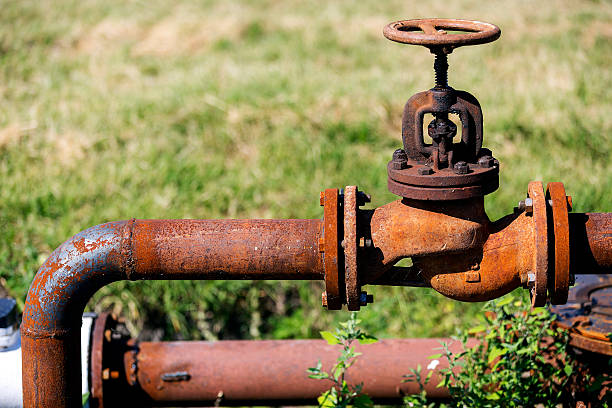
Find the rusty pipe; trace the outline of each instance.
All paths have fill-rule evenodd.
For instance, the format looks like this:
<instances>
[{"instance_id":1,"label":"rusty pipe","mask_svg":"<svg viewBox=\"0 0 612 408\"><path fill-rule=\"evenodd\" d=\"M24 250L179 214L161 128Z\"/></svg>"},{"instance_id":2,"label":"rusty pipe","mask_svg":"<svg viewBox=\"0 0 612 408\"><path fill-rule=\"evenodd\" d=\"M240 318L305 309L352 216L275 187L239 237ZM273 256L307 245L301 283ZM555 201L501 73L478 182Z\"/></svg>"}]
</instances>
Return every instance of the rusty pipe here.
<instances>
[{"instance_id":1,"label":"rusty pipe","mask_svg":"<svg viewBox=\"0 0 612 408\"><path fill-rule=\"evenodd\" d=\"M316 405L316 398L332 384L327 381L309 379L306 369L315 366L320 359L324 370L331 371L339 352L338 346L331 346L321 340L266 340L262 341L178 342L144 342L137 345L135 353L127 352L124 361L126 373L136 370L137 380L132 388L123 393L104 393L104 406L124 404L131 399L139 403L151 406L166 405L212 406L217 405ZM364 383L363 391L379 403L401 403L402 396L421 392L417 383L403 383L403 376L421 365L424 377L428 372L427 366L433 362L428 357L439 351L441 341L448 343L455 354L463 349L460 342L449 339L386 339L374 344L356 346L357 351L363 353L347 373L347 382L353 385ZM447 388L436 388L441 379L439 370L448 367L446 359L441 359L434 363L434 376L425 387L429 398L449 398Z\"/></svg>"},{"instance_id":2,"label":"rusty pipe","mask_svg":"<svg viewBox=\"0 0 612 408\"><path fill-rule=\"evenodd\" d=\"M483 197L467 200L459 200L448 202L426 202L405 199L396 201L374 210L364 210L362 223L368 226L364 230L371 235L373 248L368 257L363 257L364 269L362 277L364 283L379 284L393 284L392 280L403 274L392 270L395 263L402 258L411 258L414 266L402 273L406 276L421 279L423 284L452 299L472 302L489 300L502 296L527 283L530 275L538 270L538 261L542 259L549 264L550 274L554 273L555 250L553 230L550 226L549 243L541 250L536 243L541 238L531 213L517 212L506 216L494 222L489 221L484 210ZM599 274L612 272L612 213L570 213L568 234L570 267L571 274Z\"/></svg>"},{"instance_id":3,"label":"rusty pipe","mask_svg":"<svg viewBox=\"0 0 612 408\"><path fill-rule=\"evenodd\" d=\"M572 269L577 274L607 274L612 273L612 213L569 213L569 224L571 241L570 250L570 264Z\"/></svg>"},{"instance_id":4,"label":"rusty pipe","mask_svg":"<svg viewBox=\"0 0 612 408\"><path fill-rule=\"evenodd\" d=\"M57 248L38 271L28 293L23 315L22 342L24 407L81 407L79 329L82 312L89 298L101 287L117 280L161 279L323 279L323 266L318 251L318 242L321 235L321 220L131 220L104 224L90 228L76 235Z\"/></svg>"}]
</instances>

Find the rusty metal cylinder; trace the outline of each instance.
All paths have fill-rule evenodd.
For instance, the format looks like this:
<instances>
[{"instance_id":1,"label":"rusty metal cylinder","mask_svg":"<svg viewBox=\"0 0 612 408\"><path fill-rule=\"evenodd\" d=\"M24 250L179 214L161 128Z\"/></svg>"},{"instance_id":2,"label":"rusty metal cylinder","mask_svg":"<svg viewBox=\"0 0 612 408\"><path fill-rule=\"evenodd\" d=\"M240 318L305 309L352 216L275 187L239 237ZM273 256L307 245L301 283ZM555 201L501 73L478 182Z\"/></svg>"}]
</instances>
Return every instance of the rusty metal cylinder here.
<instances>
[{"instance_id":1,"label":"rusty metal cylinder","mask_svg":"<svg viewBox=\"0 0 612 408\"><path fill-rule=\"evenodd\" d=\"M570 240L570 256L571 270L576 274L607 274L612 273L612 213L569 213Z\"/></svg>"},{"instance_id":2,"label":"rusty metal cylinder","mask_svg":"<svg viewBox=\"0 0 612 408\"><path fill-rule=\"evenodd\" d=\"M177 342L163 342L139 343L137 354L125 359L126 372L130 371L131 362L136 362L137 382L134 392L141 400L149 400L150 405L190 405L211 406L216 405L316 404L316 398L332 385L329 381L309 379L306 370L321 361L324 370L330 372L340 352L339 346L331 346L321 340ZM356 351L363 353L348 371L346 379L349 384L364 384L363 392L379 402L400 402L403 395L419 393L421 388L415 383L405 383L403 376L420 365L424 376L428 373L428 364L436 373L425 387L429 398L449 398L448 389L436 387L441 379L438 375L440 369L447 367L445 358L433 363L429 356L439 352L440 341L448 342L455 353L462 349L461 343L452 340L428 338L424 339L390 339L367 345L356 345Z\"/></svg>"},{"instance_id":3,"label":"rusty metal cylinder","mask_svg":"<svg viewBox=\"0 0 612 408\"><path fill-rule=\"evenodd\" d=\"M134 267L129 272L129 280L146 279L253 279L314 280L323 279L324 271L322 259L318 251L318 240L321 233L321 220L294 220L157 220L135 221L133 228L132 253Z\"/></svg>"},{"instance_id":4,"label":"rusty metal cylinder","mask_svg":"<svg viewBox=\"0 0 612 408\"><path fill-rule=\"evenodd\" d=\"M22 340L24 407L81 407L79 328L84 307L91 296L100 288L114 281L133 279L323 279L324 272L318 249L322 221L318 220L131 220L104 224L90 228L76 235L57 248L39 269L29 290L23 314Z\"/></svg>"}]
</instances>

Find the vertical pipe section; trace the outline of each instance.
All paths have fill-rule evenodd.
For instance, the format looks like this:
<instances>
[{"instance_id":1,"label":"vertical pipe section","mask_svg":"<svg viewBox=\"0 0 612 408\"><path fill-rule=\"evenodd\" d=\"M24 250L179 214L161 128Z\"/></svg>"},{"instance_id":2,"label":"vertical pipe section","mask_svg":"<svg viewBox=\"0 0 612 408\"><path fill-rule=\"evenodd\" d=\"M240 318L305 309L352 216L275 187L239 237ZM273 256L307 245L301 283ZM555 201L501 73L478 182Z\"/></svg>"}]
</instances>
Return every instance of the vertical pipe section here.
<instances>
[{"instance_id":1,"label":"vertical pipe section","mask_svg":"<svg viewBox=\"0 0 612 408\"><path fill-rule=\"evenodd\" d=\"M82 312L88 300L100 288L112 282L126 279L324 279L323 265L318 253L318 242L321 232L321 220L210 220L129 220L99 225L79 233L56 249L38 271L28 293L23 315L22 340L24 407L81 407L80 338L80 325Z\"/></svg>"}]
</instances>

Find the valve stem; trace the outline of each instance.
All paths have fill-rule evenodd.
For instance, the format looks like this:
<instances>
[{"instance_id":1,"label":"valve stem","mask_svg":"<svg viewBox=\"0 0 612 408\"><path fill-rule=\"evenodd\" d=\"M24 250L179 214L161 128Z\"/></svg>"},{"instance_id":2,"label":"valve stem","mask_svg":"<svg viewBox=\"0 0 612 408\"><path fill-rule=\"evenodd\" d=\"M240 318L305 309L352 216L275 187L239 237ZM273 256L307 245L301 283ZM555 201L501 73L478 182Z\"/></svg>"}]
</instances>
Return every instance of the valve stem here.
<instances>
[{"instance_id":1,"label":"valve stem","mask_svg":"<svg viewBox=\"0 0 612 408\"><path fill-rule=\"evenodd\" d=\"M434 52L435 58L434 62L435 80L435 88L448 88L448 63L447 54L439 49Z\"/></svg>"}]
</instances>

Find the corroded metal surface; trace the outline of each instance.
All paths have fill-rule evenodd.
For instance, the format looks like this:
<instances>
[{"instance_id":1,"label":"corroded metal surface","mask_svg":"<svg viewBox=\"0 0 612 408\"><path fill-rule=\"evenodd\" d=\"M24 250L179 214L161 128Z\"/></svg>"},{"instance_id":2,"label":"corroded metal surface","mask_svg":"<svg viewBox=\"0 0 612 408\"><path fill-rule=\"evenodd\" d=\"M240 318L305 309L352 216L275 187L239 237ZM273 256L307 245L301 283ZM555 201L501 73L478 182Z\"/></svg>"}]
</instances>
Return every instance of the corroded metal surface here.
<instances>
[{"instance_id":1,"label":"corroded metal surface","mask_svg":"<svg viewBox=\"0 0 612 408\"><path fill-rule=\"evenodd\" d=\"M324 236L323 247L318 249L324 254L325 278L325 292L323 295L323 305L329 310L337 310L341 309L343 302L343 274L339 274L343 261L340 244L342 233L342 227L339 198L338 189L326 189L322 194L322 204L324 207Z\"/></svg>"},{"instance_id":2,"label":"corroded metal surface","mask_svg":"<svg viewBox=\"0 0 612 408\"><path fill-rule=\"evenodd\" d=\"M80 406L80 320L86 302L97 289L111 282L126 279L323 279L323 263L318 251L318 243L321 236L321 220L130 220L99 225L78 234L58 248L41 267L29 290L23 315L22 338L24 407L47 407Z\"/></svg>"},{"instance_id":3,"label":"corroded metal surface","mask_svg":"<svg viewBox=\"0 0 612 408\"><path fill-rule=\"evenodd\" d=\"M542 182L534 181L529 183L528 188L528 197L532 199L533 204L532 215L533 219L535 244L535 253L533 266L531 270L534 275L532 280L531 275L528 279L528 284L531 294L532 306L537 307L545 305L547 299L548 267L549 259L548 244L548 227L546 201Z\"/></svg>"},{"instance_id":4,"label":"corroded metal surface","mask_svg":"<svg viewBox=\"0 0 612 408\"><path fill-rule=\"evenodd\" d=\"M558 317L556 324L561 327L568 330L570 335L570 344L578 348L601 354L612 355L612 338L609 337L612 332L612 275L579 275L576 279L576 285L570 289L567 304L553 307L552 310Z\"/></svg>"},{"instance_id":5,"label":"corroded metal surface","mask_svg":"<svg viewBox=\"0 0 612 408\"><path fill-rule=\"evenodd\" d=\"M570 277L570 237L568 215L568 202L563 184L558 182L552 182L547 185L547 192L546 197L550 205L552 216L550 217L554 235L553 252L549 255L554 259L550 263L554 270L549 283L550 287L550 299L552 304L563 304L567 302Z\"/></svg>"},{"instance_id":6,"label":"corroded metal surface","mask_svg":"<svg viewBox=\"0 0 612 408\"><path fill-rule=\"evenodd\" d=\"M590 274L599 274L612 273L612 213L569 213L570 235L570 260L571 268L575 273Z\"/></svg>"},{"instance_id":7,"label":"corroded metal surface","mask_svg":"<svg viewBox=\"0 0 612 408\"><path fill-rule=\"evenodd\" d=\"M345 284L346 302L348 310L360 310L360 287L358 269L359 266L357 252L358 242L357 219L358 206L357 201L357 186L346 186L344 193L344 238L343 243L345 262Z\"/></svg>"},{"instance_id":8,"label":"corroded metal surface","mask_svg":"<svg viewBox=\"0 0 612 408\"><path fill-rule=\"evenodd\" d=\"M338 355L338 348L320 340L292 340L288 341L244 341L140 343L137 355L138 373L138 386L143 392L136 392L155 404L172 405L272 405L287 404L291 405L316 404L316 399L330 384L324 381L309 379L306 369L315 365L320 359L325 370L330 371ZM432 361L429 356L439 352L440 340L450 343L453 351L458 352L462 348L458 342L447 339L390 339L367 345L356 345L356 351L363 353L353 366L348 370L347 381L352 384L364 383L364 392L379 402L400 402L403 395L419 393L419 386L414 383L402 383L403 377L412 368L422 367L424 375L428 372L427 367ZM431 398L448 398L447 389L436 387L440 379L437 374L441 368L447 367L447 361L440 359L434 370L435 375L425 388Z\"/></svg>"},{"instance_id":9,"label":"corroded metal surface","mask_svg":"<svg viewBox=\"0 0 612 408\"><path fill-rule=\"evenodd\" d=\"M483 135L483 118L481 106L473 95L465 91L456 90L448 86L448 65L447 56L454 48L464 45L480 44L493 41L501 35L499 28L491 24L474 21L443 19L405 20L392 23L385 27L384 34L387 38L397 42L427 46L435 56L435 85L432 89L413 95L406 103L402 119L402 131L403 151L396 151L388 167L388 187L391 192L403 197L421 200L459 200L487 195L499 187L499 164L487 149L482 149ZM456 144L454 140L458 128L449 118L449 114L457 114L461 123L461 138ZM423 129L425 114L432 114L435 118L428 124L427 131L432 143L426 144ZM450 28L465 32L449 34L443 28Z\"/></svg>"},{"instance_id":10,"label":"corroded metal surface","mask_svg":"<svg viewBox=\"0 0 612 408\"><path fill-rule=\"evenodd\" d=\"M406 44L421 45L429 47L436 47L445 46L455 48L460 46L482 44L494 41L501 35L501 30L496 26L489 23L469 20L451 19L415 19L398 21L389 24L384 28L383 33L385 37L393 41ZM462 33L449 33L445 30L464 32Z\"/></svg>"},{"instance_id":11,"label":"corroded metal surface","mask_svg":"<svg viewBox=\"0 0 612 408\"><path fill-rule=\"evenodd\" d=\"M459 253L413 258L414 265L418 267L426 283L442 294L453 299L464 301L483 301L496 298L508 293L520 286L520 275L532 269L534 254L533 232L531 219L524 214L507 216L486 227L490 233L481 247L472 250Z\"/></svg>"}]
</instances>

